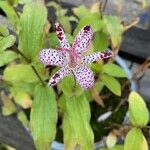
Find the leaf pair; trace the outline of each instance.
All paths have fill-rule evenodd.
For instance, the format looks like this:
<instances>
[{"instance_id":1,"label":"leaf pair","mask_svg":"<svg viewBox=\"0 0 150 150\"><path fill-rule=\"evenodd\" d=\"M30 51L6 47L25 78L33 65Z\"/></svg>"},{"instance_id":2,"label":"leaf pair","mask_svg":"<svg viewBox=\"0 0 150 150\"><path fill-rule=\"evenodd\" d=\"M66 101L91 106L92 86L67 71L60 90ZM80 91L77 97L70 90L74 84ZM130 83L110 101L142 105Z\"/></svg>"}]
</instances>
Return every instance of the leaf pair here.
<instances>
[{"instance_id":1,"label":"leaf pair","mask_svg":"<svg viewBox=\"0 0 150 150\"><path fill-rule=\"evenodd\" d=\"M6 51L7 49L14 45L14 44L16 40L15 36L13 35L9 35L9 31L8 30L4 25L0 25L0 34L3 36L0 36L0 67L5 65L9 63L17 57L17 54L12 51Z\"/></svg>"},{"instance_id":2,"label":"leaf pair","mask_svg":"<svg viewBox=\"0 0 150 150\"><path fill-rule=\"evenodd\" d=\"M130 96L129 94L129 100L128 98L129 104L129 118L131 122L131 124L136 127L134 127L129 131L126 137L125 142L124 150L134 150L132 149L141 150L148 150L148 146L145 138L140 128L141 127L145 127L149 120L149 113L145 103L141 96L135 92L131 92Z\"/></svg>"},{"instance_id":3,"label":"leaf pair","mask_svg":"<svg viewBox=\"0 0 150 150\"><path fill-rule=\"evenodd\" d=\"M113 64L105 64L104 66L103 64L102 71L104 74L101 75L101 79L104 84L108 87L108 89L118 96L121 96L121 86L118 80L113 77L127 77L127 75L123 69L117 65Z\"/></svg>"}]
</instances>

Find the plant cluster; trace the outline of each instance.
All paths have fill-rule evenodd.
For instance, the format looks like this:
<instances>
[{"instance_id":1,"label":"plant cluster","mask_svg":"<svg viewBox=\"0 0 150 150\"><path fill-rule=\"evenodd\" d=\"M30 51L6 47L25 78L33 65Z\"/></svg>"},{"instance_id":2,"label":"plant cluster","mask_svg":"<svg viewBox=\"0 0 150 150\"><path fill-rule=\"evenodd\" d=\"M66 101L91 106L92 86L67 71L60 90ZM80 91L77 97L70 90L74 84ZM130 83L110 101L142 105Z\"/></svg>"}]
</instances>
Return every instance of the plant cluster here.
<instances>
[{"instance_id":1,"label":"plant cluster","mask_svg":"<svg viewBox=\"0 0 150 150\"><path fill-rule=\"evenodd\" d=\"M7 116L16 113L20 121L31 131L37 150L46 150L50 148L50 144L55 140L56 134L60 128L60 126L57 131L57 121L61 119L62 121L61 128L63 132L63 140L66 150L73 150L78 144L82 150L92 150L94 147L94 134L90 122L91 116L90 105L94 100L101 108L105 107L105 103L101 97L100 94L104 89L111 94L115 94L117 98L121 99L122 91L122 87L120 83L120 78L126 79L127 75L123 69L113 61L114 58L104 61L96 58L93 62L87 66L94 72L95 81L90 88L85 90L83 83L84 81L73 75L67 75L54 87L48 86L47 82L50 76L56 77L56 73L60 67L53 67L50 60L45 59L49 56L52 57L50 50L40 52L43 49L57 49L52 54L58 53L57 50L61 52L60 48L64 49L65 52L69 50L65 47L61 48L61 40L56 38L60 34L55 32L53 20L46 19L51 15L48 11L52 6L55 10L56 20L61 24L66 34L69 44L72 44L78 32L82 32L83 28L91 26L93 30L93 39L88 50L85 55L90 56L93 54L106 54L105 51L110 44L114 54L114 56L118 53L118 49L122 39L122 34L124 30L124 27L116 16L108 16L99 11L99 6L96 2L90 9L84 6L80 6L72 9L72 13L68 15L68 10L61 7L58 3L52 2L45 3L41 0L33 2L30 0L0 0L0 7L6 15L11 25L11 30L7 25L0 24L0 67L3 68L0 81L1 83L1 98L3 102L2 113ZM117 137L119 134L110 133L106 140L107 147L120 150L124 148L126 150L133 150L137 146L135 150L148 149L146 140L142 133L141 129L147 125L149 117L149 114L143 99L135 92L132 92L129 97L129 117L131 124L129 124L127 130L131 129L126 136L124 145L114 146L117 142ZM31 109L30 115L30 119L28 119L28 115L23 111ZM85 69L81 75L84 76L89 70ZM46 64L46 68L40 61L40 60ZM51 86L54 81L50 81ZM99 131L104 129L98 128ZM66 67L64 71L68 69ZM104 110L110 110L108 108Z\"/></svg>"}]
</instances>

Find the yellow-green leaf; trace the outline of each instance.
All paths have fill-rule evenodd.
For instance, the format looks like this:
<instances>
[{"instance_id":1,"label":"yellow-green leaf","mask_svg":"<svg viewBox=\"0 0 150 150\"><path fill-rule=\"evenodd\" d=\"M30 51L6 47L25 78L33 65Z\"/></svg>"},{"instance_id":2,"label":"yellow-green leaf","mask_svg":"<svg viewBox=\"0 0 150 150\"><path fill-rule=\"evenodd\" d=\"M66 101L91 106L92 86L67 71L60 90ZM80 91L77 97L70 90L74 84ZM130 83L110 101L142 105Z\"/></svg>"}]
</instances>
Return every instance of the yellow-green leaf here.
<instances>
[{"instance_id":1,"label":"yellow-green leaf","mask_svg":"<svg viewBox=\"0 0 150 150\"><path fill-rule=\"evenodd\" d=\"M60 85L59 83L60 88L66 96L70 97L74 95L81 95L83 93L83 89L79 86L81 85L75 83L75 78L74 80L73 76L68 76L64 78L60 83Z\"/></svg>"},{"instance_id":2,"label":"yellow-green leaf","mask_svg":"<svg viewBox=\"0 0 150 150\"><path fill-rule=\"evenodd\" d=\"M65 16L61 17L59 17L58 20L61 24L66 34L67 33L71 34L71 25L69 21L69 17Z\"/></svg>"},{"instance_id":3,"label":"yellow-green leaf","mask_svg":"<svg viewBox=\"0 0 150 150\"><path fill-rule=\"evenodd\" d=\"M107 34L101 31L97 32L96 32L94 36L93 42L95 51L102 51L106 50L107 46L108 48L109 42L109 38Z\"/></svg>"},{"instance_id":4,"label":"yellow-green leaf","mask_svg":"<svg viewBox=\"0 0 150 150\"><path fill-rule=\"evenodd\" d=\"M7 116L17 112L17 108L13 101L12 100L12 99L3 92L1 92L0 95L0 97L3 103L2 110L2 114L5 116Z\"/></svg>"},{"instance_id":5,"label":"yellow-green leaf","mask_svg":"<svg viewBox=\"0 0 150 150\"><path fill-rule=\"evenodd\" d=\"M30 115L31 121L31 129L35 145L37 150L49 150L51 142L54 140L56 132L57 114L57 107L56 103L55 94L52 88L50 87L43 87L42 85L38 85L35 90L34 97L33 105L31 111L31 117Z\"/></svg>"},{"instance_id":6,"label":"yellow-green leaf","mask_svg":"<svg viewBox=\"0 0 150 150\"><path fill-rule=\"evenodd\" d=\"M17 59L17 54L15 52L11 51L6 51L4 52L0 52L0 67L5 65L9 63L15 59L16 57Z\"/></svg>"},{"instance_id":7,"label":"yellow-green leaf","mask_svg":"<svg viewBox=\"0 0 150 150\"><path fill-rule=\"evenodd\" d=\"M86 7L83 5L80 6L76 8L73 8L74 15L75 13L76 15L76 17L77 15L80 19L86 16L90 13L90 10Z\"/></svg>"},{"instance_id":8,"label":"yellow-green leaf","mask_svg":"<svg viewBox=\"0 0 150 150\"><path fill-rule=\"evenodd\" d=\"M23 13L21 16L20 21L20 25L19 42L19 48L26 57L30 60L35 60L38 53L41 49L42 48L44 33L44 26L46 23L47 15L47 11L45 5L41 3L29 3L24 6Z\"/></svg>"},{"instance_id":9,"label":"yellow-green leaf","mask_svg":"<svg viewBox=\"0 0 150 150\"><path fill-rule=\"evenodd\" d=\"M101 79L105 85L106 85L108 89L116 95L119 96L121 96L121 86L118 80L117 80L113 77L109 75L103 74L101 75Z\"/></svg>"},{"instance_id":10,"label":"yellow-green leaf","mask_svg":"<svg viewBox=\"0 0 150 150\"><path fill-rule=\"evenodd\" d=\"M0 3L0 7L6 14L9 20L16 29L17 29L17 26L19 22L19 18L18 15L13 7L13 6L10 5L8 1L4 0L6 1L1 0Z\"/></svg>"},{"instance_id":11,"label":"yellow-green leaf","mask_svg":"<svg viewBox=\"0 0 150 150\"><path fill-rule=\"evenodd\" d=\"M15 36L11 35L10 35L6 37L2 37L0 40L0 51L1 53L4 49L5 50L10 47L14 44L16 40Z\"/></svg>"},{"instance_id":12,"label":"yellow-green leaf","mask_svg":"<svg viewBox=\"0 0 150 150\"><path fill-rule=\"evenodd\" d=\"M149 120L149 112L143 99L139 94L135 92L131 92L129 96L129 100L128 98L129 104L129 117L132 124L135 125L143 126L147 124Z\"/></svg>"},{"instance_id":13,"label":"yellow-green leaf","mask_svg":"<svg viewBox=\"0 0 150 150\"><path fill-rule=\"evenodd\" d=\"M93 132L90 126L90 111L89 104L85 96L83 95L77 97L75 96L67 98L66 96L66 103L65 107L66 111L64 112L63 123L63 127L64 139L65 149L69 150L73 150L77 145L80 146L80 150L92 150L93 148L94 141Z\"/></svg>"},{"instance_id":14,"label":"yellow-green leaf","mask_svg":"<svg viewBox=\"0 0 150 150\"><path fill-rule=\"evenodd\" d=\"M81 29L82 28L87 25L90 24L92 28L94 31L95 32L96 31L100 31L98 30L102 29L103 23L101 19L100 20L100 15L96 13L92 14L88 14L81 19L78 24L77 27L74 32L74 35L76 35Z\"/></svg>"},{"instance_id":15,"label":"yellow-green leaf","mask_svg":"<svg viewBox=\"0 0 150 150\"><path fill-rule=\"evenodd\" d=\"M17 113L17 117L18 119L25 127L29 128L29 121L26 114L23 110L21 110Z\"/></svg>"},{"instance_id":16,"label":"yellow-green leaf","mask_svg":"<svg viewBox=\"0 0 150 150\"><path fill-rule=\"evenodd\" d=\"M127 77L127 75L125 71L119 66L115 64L107 64L103 65L103 69L102 67L103 72L112 76L117 77Z\"/></svg>"},{"instance_id":17,"label":"yellow-green leaf","mask_svg":"<svg viewBox=\"0 0 150 150\"><path fill-rule=\"evenodd\" d=\"M8 31L7 27L1 24L0 25L0 34L4 36L8 36L9 35L9 31Z\"/></svg>"},{"instance_id":18,"label":"yellow-green leaf","mask_svg":"<svg viewBox=\"0 0 150 150\"><path fill-rule=\"evenodd\" d=\"M121 24L119 19L115 16L104 16L103 18L104 26L109 34L110 34L112 43L115 48L118 44L120 44L122 37L123 30L123 26Z\"/></svg>"},{"instance_id":19,"label":"yellow-green leaf","mask_svg":"<svg viewBox=\"0 0 150 150\"><path fill-rule=\"evenodd\" d=\"M114 147L110 148L101 148L98 150L124 150L124 146L122 145L115 145Z\"/></svg>"},{"instance_id":20,"label":"yellow-green leaf","mask_svg":"<svg viewBox=\"0 0 150 150\"><path fill-rule=\"evenodd\" d=\"M35 73L30 65L20 64L16 65L12 65L7 67L4 71L4 79L7 81L14 82L18 81L31 83L39 81L39 79ZM44 74L43 76L45 76Z\"/></svg>"},{"instance_id":21,"label":"yellow-green leaf","mask_svg":"<svg viewBox=\"0 0 150 150\"><path fill-rule=\"evenodd\" d=\"M141 131L139 128L134 128L130 130L127 135L125 139L125 141L124 150L148 150L148 146L146 140Z\"/></svg>"},{"instance_id":22,"label":"yellow-green leaf","mask_svg":"<svg viewBox=\"0 0 150 150\"><path fill-rule=\"evenodd\" d=\"M22 89L16 86L12 86L14 87L11 87L11 93L13 97L15 102L17 103L25 109L30 108L32 105L32 99L30 95L29 96L29 92L28 94L24 89Z\"/></svg>"},{"instance_id":23,"label":"yellow-green leaf","mask_svg":"<svg viewBox=\"0 0 150 150\"><path fill-rule=\"evenodd\" d=\"M117 141L117 139L116 135L115 135L112 133L111 133L107 136L106 140L106 144L108 148L110 148L114 147Z\"/></svg>"}]
</instances>

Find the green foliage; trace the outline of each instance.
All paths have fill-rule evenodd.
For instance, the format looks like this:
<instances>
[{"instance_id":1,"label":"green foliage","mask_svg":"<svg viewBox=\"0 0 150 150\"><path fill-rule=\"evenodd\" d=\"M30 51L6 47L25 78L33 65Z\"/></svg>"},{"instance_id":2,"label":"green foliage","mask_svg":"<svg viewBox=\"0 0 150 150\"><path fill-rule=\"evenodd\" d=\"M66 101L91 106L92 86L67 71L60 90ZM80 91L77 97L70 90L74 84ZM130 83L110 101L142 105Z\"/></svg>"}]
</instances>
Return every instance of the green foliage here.
<instances>
[{"instance_id":1,"label":"green foliage","mask_svg":"<svg viewBox=\"0 0 150 150\"><path fill-rule=\"evenodd\" d=\"M141 131L139 128L134 128L130 130L127 135L125 139L125 141L124 150L148 150L148 146L146 140Z\"/></svg>"},{"instance_id":2,"label":"green foliage","mask_svg":"<svg viewBox=\"0 0 150 150\"><path fill-rule=\"evenodd\" d=\"M104 27L105 27L107 32L109 33L111 37L112 44L115 48L118 44L119 43L120 43L122 38L121 37L123 31L123 27L120 23L120 20L115 16L105 16L103 17Z\"/></svg>"},{"instance_id":3,"label":"green foliage","mask_svg":"<svg viewBox=\"0 0 150 150\"><path fill-rule=\"evenodd\" d=\"M18 15L13 7L14 6L9 5L11 4L7 2L9 1L4 0L6 1L2 0L0 2L0 7L6 14L9 20L16 29L18 28L19 20L19 19Z\"/></svg>"},{"instance_id":4,"label":"green foliage","mask_svg":"<svg viewBox=\"0 0 150 150\"><path fill-rule=\"evenodd\" d=\"M1 52L12 46L15 42L16 40L15 36L11 35L6 36L8 37L1 37L0 42L0 52Z\"/></svg>"},{"instance_id":5,"label":"green foliage","mask_svg":"<svg viewBox=\"0 0 150 150\"><path fill-rule=\"evenodd\" d=\"M0 52L0 67L1 67L11 62L15 59L17 58L17 54L12 51L2 51L4 52Z\"/></svg>"},{"instance_id":6,"label":"green foliage","mask_svg":"<svg viewBox=\"0 0 150 150\"><path fill-rule=\"evenodd\" d=\"M90 125L90 108L89 103L94 100L92 90L96 91L95 95L101 99L100 95L105 86L113 93L118 96L121 96L121 86L119 82L116 78L127 77L126 73L118 65L114 64L92 63L90 67L94 70L98 78L95 83L93 89L85 91L75 81L73 76L67 76L60 82L55 90L57 92L58 106L59 110L57 110L57 104L55 94L52 88L43 85L39 85L40 81L44 82L49 78L47 69L38 60L39 51L43 48L51 47L52 48L56 48L59 44L56 34L51 27L51 33L49 33L49 29L52 25L47 22L47 10L44 3L39 3L38 0L34 2L31 0L10 0L9 3L6 1L0 1L0 6L6 14L8 18L15 28L16 30L14 35L9 35L9 30L4 25L0 25L0 67L9 64L4 70L3 76L11 94L11 98L24 109L32 107L30 117L31 130L37 150L48 150L52 142L55 138L58 113L59 111L61 117L63 114L62 127L63 129L65 149L70 150L74 149L77 145L82 150L92 150L94 145L94 137L92 129ZM123 27L117 17L113 16L106 16L99 13L98 3L94 5L89 9L83 5L73 9L74 16L69 16L67 14L68 10L63 8L58 4L54 2L47 3L48 7L54 7L56 11L56 20L61 24L65 31L68 40L70 44L73 42L72 30L70 22L71 21L78 23L74 33L74 37L80 30L84 26L88 24L92 26L94 33L93 42L90 48L90 53L96 51L104 51L110 44L114 48L120 44ZM144 127L148 122L149 118L149 114L143 99L137 94L134 92L129 95L129 108L130 120L132 124L137 127ZM133 144L129 145L131 140L135 144L137 144L137 149L140 148L147 149L147 143L140 129L138 128L133 128L127 135L125 143L125 150L129 149L134 149ZM30 127L28 119L26 115L23 111L18 111L11 99L6 99L5 103L2 109L3 115L9 115L17 112L17 117L26 127ZM114 146L117 140L116 137L109 136L106 143L110 150L122 150L124 149L122 145L118 145ZM18 12L15 7L19 4L23 4L23 12ZM52 74L58 69L57 67L55 68L50 68ZM14 45L18 47L19 50L13 51ZM94 124L93 128L97 128L102 127ZM110 102L113 109L114 105ZM99 132L103 132L101 128Z\"/></svg>"},{"instance_id":7,"label":"green foliage","mask_svg":"<svg viewBox=\"0 0 150 150\"><path fill-rule=\"evenodd\" d=\"M77 16L80 20L79 21L76 29L75 30L75 34L85 25L90 24L93 28L95 33L94 40L94 47L96 51L103 50L109 45L109 41L108 40L110 35L113 48L114 47L115 47L119 44L120 44L122 38L123 28L123 27L120 22L119 18L118 18L115 16L104 16L106 15L101 16L101 14L96 11L91 10L91 11L87 8L85 6L81 5L80 7L76 8L73 9L73 11ZM98 6L94 5L92 9Z\"/></svg>"},{"instance_id":8,"label":"green foliage","mask_svg":"<svg viewBox=\"0 0 150 150\"><path fill-rule=\"evenodd\" d=\"M14 86L10 88L12 96L13 96L15 102L21 106L25 109L30 108L32 104L32 99L30 95L28 94L30 93L28 93L23 89L17 86Z\"/></svg>"},{"instance_id":9,"label":"green foliage","mask_svg":"<svg viewBox=\"0 0 150 150\"><path fill-rule=\"evenodd\" d=\"M86 7L83 5L80 6L76 8L73 8L73 12L81 19L89 14L90 12L87 7Z\"/></svg>"},{"instance_id":10,"label":"green foliage","mask_svg":"<svg viewBox=\"0 0 150 150\"><path fill-rule=\"evenodd\" d=\"M70 98L65 97L65 100L66 110L64 113L63 125L64 139L65 149L70 150L74 149L77 145L79 145L81 150L92 150L93 148L93 133L91 128L89 124L90 118L90 111L89 104L84 95L80 95L82 96L74 96Z\"/></svg>"},{"instance_id":11,"label":"green foliage","mask_svg":"<svg viewBox=\"0 0 150 150\"><path fill-rule=\"evenodd\" d=\"M106 50L107 46L108 48L109 42L108 35L102 31L99 31L95 33L93 41L95 51L101 51Z\"/></svg>"},{"instance_id":12,"label":"green foliage","mask_svg":"<svg viewBox=\"0 0 150 150\"><path fill-rule=\"evenodd\" d=\"M4 70L4 78L6 81L13 82L26 82L31 83L39 81L39 79L36 75L31 66L32 65L23 64L19 64L17 65L12 65L8 67ZM42 71L40 75L43 77L45 76L45 73L43 72ZM38 72L40 73L40 69Z\"/></svg>"},{"instance_id":13,"label":"green foliage","mask_svg":"<svg viewBox=\"0 0 150 150\"><path fill-rule=\"evenodd\" d=\"M102 70L103 72L112 76L117 77L127 77L127 75L125 71L119 66L115 64L104 64Z\"/></svg>"},{"instance_id":14,"label":"green foliage","mask_svg":"<svg viewBox=\"0 0 150 150\"><path fill-rule=\"evenodd\" d=\"M0 34L3 36L8 36L9 34L9 32L7 28L5 28L7 27L1 24L0 25Z\"/></svg>"},{"instance_id":15,"label":"green foliage","mask_svg":"<svg viewBox=\"0 0 150 150\"><path fill-rule=\"evenodd\" d=\"M3 103L2 110L2 114L5 116L7 116L17 112L17 109L11 98L8 96L3 92L1 92L1 97L0 97Z\"/></svg>"},{"instance_id":16,"label":"green foliage","mask_svg":"<svg viewBox=\"0 0 150 150\"><path fill-rule=\"evenodd\" d=\"M76 83L75 84L75 80L72 76L68 76L66 77L62 80L60 84L60 88L66 96L70 97L74 95L81 95L83 93L83 89Z\"/></svg>"},{"instance_id":17,"label":"green foliage","mask_svg":"<svg viewBox=\"0 0 150 150\"><path fill-rule=\"evenodd\" d=\"M124 150L124 146L122 145L116 145L112 148L101 148L98 150Z\"/></svg>"},{"instance_id":18,"label":"green foliage","mask_svg":"<svg viewBox=\"0 0 150 150\"><path fill-rule=\"evenodd\" d=\"M128 98L129 104L129 114L130 120L132 124L132 125L143 126L147 124L149 120L149 112L143 99L139 94L135 92L131 92L129 96L129 100Z\"/></svg>"},{"instance_id":19,"label":"green foliage","mask_svg":"<svg viewBox=\"0 0 150 150\"><path fill-rule=\"evenodd\" d=\"M52 88L46 86L38 85L37 85L36 89L35 89L33 105L31 111L30 121L31 125L31 129L33 136L34 140L37 150L49 150L50 146L50 143L54 140L56 132L57 113L57 107L56 103L55 94Z\"/></svg>"},{"instance_id":20,"label":"green foliage","mask_svg":"<svg viewBox=\"0 0 150 150\"><path fill-rule=\"evenodd\" d=\"M102 83L103 82L111 92L118 96L121 96L121 86L119 82L117 81L119 80L117 80L113 77L109 75L103 74L101 76Z\"/></svg>"},{"instance_id":21,"label":"green foliage","mask_svg":"<svg viewBox=\"0 0 150 150\"><path fill-rule=\"evenodd\" d=\"M100 20L100 15L96 13L92 14L88 14L81 19L78 24L76 29L75 30L74 35L75 35L79 32L82 27L88 24L90 24L92 27L95 33L95 31L97 31L101 30L103 25L103 23L101 19Z\"/></svg>"},{"instance_id":22,"label":"green foliage","mask_svg":"<svg viewBox=\"0 0 150 150\"><path fill-rule=\"evenodd\" d=\"M43 42L44 32L44 25L46 24L47 12L47 11L44 5L40 3L29 3L24 6L23 13L21 16L20 21L20 25L19 42L19 48L24 55L30 60L35 61L39 51L41 50Z\"/></svg>"},{"instance_id":23,"label":"green foliage","mask_svg":"<svg viewBox=\"0 0 150 150\"><path fill-rule=\"evenodd\" d=\"M29 121L24 111L20 110L17 114L17 117L20 122L26 127L29 128Z\"/></svg>"}]
</instances>

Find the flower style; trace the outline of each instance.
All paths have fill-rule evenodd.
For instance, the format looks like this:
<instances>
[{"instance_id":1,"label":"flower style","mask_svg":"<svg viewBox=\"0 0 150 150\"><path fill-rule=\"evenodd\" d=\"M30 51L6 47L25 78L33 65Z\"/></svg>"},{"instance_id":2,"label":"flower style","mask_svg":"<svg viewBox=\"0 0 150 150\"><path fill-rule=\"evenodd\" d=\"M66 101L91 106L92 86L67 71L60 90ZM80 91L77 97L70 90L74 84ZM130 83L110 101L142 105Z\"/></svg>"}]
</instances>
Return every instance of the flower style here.
<instances>
[{"instance_id":1,"label":"flower style","mask_svg":"<svg viewBox=\"0 0 150 150\"><path fill-rule=\"evenodd\" d=\"M43 49L40 53L39 58L42 63L46 65L59 66L62 68L54 74L50 79L48 85L52 86L56 85L61 79L70 74L74 75L78 83L80 84L83 89L88 89L92 87L94 83L94 76L92 70L86 66L86 64L94 62L97 60L111 57L114 54L109 50L108 50L104 52L99 52L84 56L85 51L86 52L89 45L92 39L93 33L92 28L88 25L82 28L78 34L77 35L71 47L68 42L65 35L63 30L59 24L60 23L55 23L55 27L60 46L59 50L51 49Z\"/></svg>"}]
</instances>

